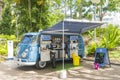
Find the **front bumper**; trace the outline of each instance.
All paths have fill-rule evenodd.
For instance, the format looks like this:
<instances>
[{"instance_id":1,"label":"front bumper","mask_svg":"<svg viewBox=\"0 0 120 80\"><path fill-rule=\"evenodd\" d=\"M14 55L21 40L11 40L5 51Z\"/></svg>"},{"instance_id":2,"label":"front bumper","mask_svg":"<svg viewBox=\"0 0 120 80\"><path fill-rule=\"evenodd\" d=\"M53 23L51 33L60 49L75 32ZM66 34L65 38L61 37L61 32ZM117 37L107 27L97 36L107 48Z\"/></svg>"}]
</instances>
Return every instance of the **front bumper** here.
<instances>
[{"instance_id":1,"label":"front bumper","mask_svg":"<svg viewBox=\"0 0 120 80\"><path fill-rule=\"evenodd\" d=\"M26 59L24 59L16 58L15 61L18 65L25 66L31 66L36 64L36 62L30 62Z\"/></svg>"}]
</instances>

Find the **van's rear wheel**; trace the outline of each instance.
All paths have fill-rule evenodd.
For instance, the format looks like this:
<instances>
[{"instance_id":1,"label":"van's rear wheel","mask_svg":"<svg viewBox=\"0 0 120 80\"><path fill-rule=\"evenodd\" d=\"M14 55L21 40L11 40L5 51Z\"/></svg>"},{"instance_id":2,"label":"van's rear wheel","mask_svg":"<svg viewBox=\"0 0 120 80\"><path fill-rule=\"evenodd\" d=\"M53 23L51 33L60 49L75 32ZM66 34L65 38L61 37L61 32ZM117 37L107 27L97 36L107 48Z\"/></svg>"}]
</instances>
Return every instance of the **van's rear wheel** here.
<instances>
[{"instance_id":1,"label":"van's rear wheel","mask_svg":"<svg viewBox=\"0 0 120 80\"><path fill-rule=\"evenodd\" d=\"M41 69L45 68L46 66L46 62L41 61L37 61L36 66L36 68Z\"/></svg>"}]
</instances>

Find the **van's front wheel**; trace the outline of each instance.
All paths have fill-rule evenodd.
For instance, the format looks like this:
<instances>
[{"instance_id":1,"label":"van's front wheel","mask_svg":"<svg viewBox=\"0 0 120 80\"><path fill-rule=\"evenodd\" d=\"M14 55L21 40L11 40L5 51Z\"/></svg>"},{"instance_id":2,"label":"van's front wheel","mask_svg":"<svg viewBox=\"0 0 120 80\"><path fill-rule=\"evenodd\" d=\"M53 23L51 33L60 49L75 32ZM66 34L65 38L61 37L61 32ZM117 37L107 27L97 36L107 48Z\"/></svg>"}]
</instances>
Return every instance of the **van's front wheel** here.
<instances>
[{"instance_id":1,"label":"van's front wheel","mask_svg":"<svg viewBox=\"0 0 120 80\"><path fill-rule=\"evenodd\" d=\"M41 69L45 68L46 66L46 62L41 61L37 61L36 66L36 68Z\"/></svg>"}]
</instances>

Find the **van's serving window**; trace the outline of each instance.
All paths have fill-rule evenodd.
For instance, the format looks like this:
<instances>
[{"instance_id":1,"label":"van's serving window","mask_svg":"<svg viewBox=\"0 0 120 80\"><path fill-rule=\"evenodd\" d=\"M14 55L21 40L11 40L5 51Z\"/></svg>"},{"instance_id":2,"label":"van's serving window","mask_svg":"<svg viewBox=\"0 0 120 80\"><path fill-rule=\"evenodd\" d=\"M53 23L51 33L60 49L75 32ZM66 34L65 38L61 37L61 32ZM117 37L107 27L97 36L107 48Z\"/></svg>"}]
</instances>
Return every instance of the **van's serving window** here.
<instances>
[{"instance_id":1,"label":"van's serving window","mask_svg":"<svg viewBox=\"0 0 120 80\"><path fill-rule=\"evenodd\" d=\"M41 35L42 41L47 41L51 40L51 35Z\"/></svg>"}]
</instances>

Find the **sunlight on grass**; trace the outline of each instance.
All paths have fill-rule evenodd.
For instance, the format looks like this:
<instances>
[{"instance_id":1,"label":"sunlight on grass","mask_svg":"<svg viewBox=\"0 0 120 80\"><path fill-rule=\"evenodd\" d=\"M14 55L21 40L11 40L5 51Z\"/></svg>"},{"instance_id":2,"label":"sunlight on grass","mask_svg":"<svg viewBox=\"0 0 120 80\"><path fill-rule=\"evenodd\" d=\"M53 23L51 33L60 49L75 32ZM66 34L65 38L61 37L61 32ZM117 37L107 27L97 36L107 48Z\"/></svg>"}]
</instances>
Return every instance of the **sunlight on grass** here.
<instances>
[{"instance_id":1,"label":"sunlight on grass","mask_svg":"<svg viewBox=\"0 0 120 80\"><path fill-rule=\"evenodd\" d=\"M110 58L116 59L120 59L120 49L119 51L115 50L117 51L109 51L109 54Z\"/></svg>"},{"instance_id":2,"label":"sunlight on grass","mask_svg":"<svg viewBox=\"0 0 120 80\"><path fill-rule=\"evenodd\" d=\"M3 62L4 60L4 58L0 57L0 62Z\"/></svg>"},{"instance_id":3,"label":"sunlight on grass","mask_svg":"<svg viewBox=\"0 0 120 80\"><path fill-rule=\"evenodd\" d=\"M81 64L78 66L74 66L72 62L65 62L64 69L68 70L69 69L73 68L82 67L82 64ZM57 64L56 66L57 67L53 69L56 71L62 70L62 62L61 64Z\"/></svg>"}]
</instances>

